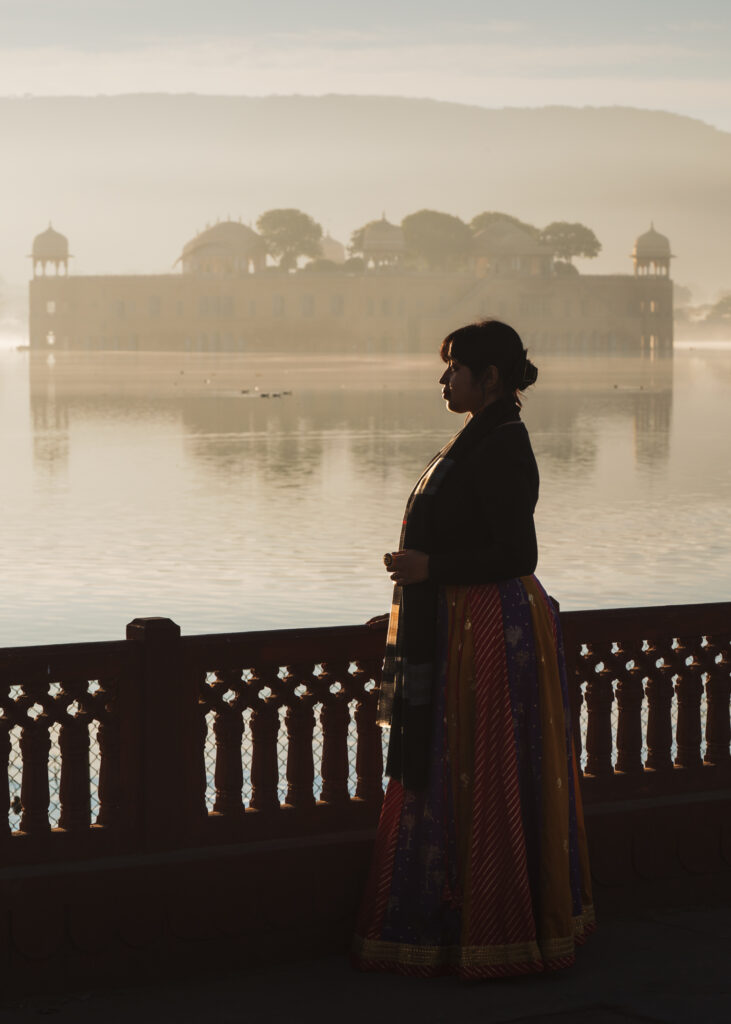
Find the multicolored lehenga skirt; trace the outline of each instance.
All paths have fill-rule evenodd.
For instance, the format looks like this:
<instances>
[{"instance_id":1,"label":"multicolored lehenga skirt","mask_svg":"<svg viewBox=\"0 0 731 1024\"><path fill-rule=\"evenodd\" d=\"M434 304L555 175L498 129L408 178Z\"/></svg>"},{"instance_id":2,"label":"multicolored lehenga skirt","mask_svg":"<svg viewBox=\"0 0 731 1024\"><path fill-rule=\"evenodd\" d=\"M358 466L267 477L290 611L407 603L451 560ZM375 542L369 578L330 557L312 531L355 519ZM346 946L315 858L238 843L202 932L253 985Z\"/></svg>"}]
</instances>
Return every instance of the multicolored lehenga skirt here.
<instances>
[{"instance_id":1,"label":"multicolored lehenga skirt","mask_svg":"<svg viewBox=\"0 0 731 1024\"><path fill-rule=\"evenodd\" d=\"M567 685L558 616L535 576L495 584L445 587L440 595L438 684L435 699L429 786L423 791L409 791L392 778L385 794L371 871L359 919L354 949L356 967L421 975L452 973L474 979L554 970L572 964L576 946L593 928L594 922L585 834L570 725Z\"/></svg>"}]
</instances>

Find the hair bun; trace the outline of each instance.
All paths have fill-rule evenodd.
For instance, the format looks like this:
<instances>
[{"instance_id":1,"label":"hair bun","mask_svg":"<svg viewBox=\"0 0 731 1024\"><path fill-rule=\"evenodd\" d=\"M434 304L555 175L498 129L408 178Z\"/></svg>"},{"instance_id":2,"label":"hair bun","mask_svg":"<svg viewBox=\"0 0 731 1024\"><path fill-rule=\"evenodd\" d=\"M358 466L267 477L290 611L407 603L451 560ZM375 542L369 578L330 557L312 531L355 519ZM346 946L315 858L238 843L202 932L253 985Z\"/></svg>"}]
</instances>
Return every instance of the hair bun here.
<instances>
[{"instance_id":1,"label":"hair bun","mask_svg":"<svg viewBox=\"0 0 731 1024\"><path fill-rule=\"evenodd\" d=\"M526 357L521 382L518 386L519 390L524 390L528 387L532 386L536 382L538 375L538 368Z\"/></svg>"},{"instance_id":2,"label":"hair bun","mask_svg":"<svg viewBox=\"0 0 731 1024\"><path fill-rule=\"evenodd\" d=\"M507 377L506 381L511 388L516 391L523 391L528 387L532 386L536 381L538 376L538 371L536 367L528 358L527 349L523 349L513 365Z\"/></svg>"}]
</instances>

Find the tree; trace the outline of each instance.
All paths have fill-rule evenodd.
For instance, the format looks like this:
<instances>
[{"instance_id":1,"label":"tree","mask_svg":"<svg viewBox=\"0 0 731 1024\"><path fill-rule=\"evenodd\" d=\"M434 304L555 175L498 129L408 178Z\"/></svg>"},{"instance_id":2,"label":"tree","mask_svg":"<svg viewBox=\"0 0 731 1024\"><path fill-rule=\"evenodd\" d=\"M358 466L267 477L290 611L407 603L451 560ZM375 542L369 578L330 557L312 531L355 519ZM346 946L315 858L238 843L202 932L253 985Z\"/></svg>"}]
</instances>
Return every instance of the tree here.
<instances>
[{"instance_id":1,"label":"tree","mask_svg":"<svg viewBox=\"0 0 731 1024\"><path fill-rule=\"evenodd\" d=\"M563 277L579 276L579 270L570 262L559 260L555 260L553 266L553 271L556 276Z\"/></svg>"},{"instance_id":2,"label":"tree","mask_svg":"<svg viewBox=\"0 0 731 1024\"><path fill-rule=\"evenodd\" d=\"M470 225L471 230L475 234L495 224L501 223L510 224L520 228L528 233L537 239L540 234L540 229L532 225L522 221L515 216L500 212L494 211L487 211L477 215L471 220Z\"/></svg>"},{"instance_id":3,"label":"tree","mask_svg":"<svg viewBox=\"0 0 731 1024\"><path fill-rule=\"evenodd\" d=\"M726 294L719 299L711 308L708 312L705 319L708 321L724 323L731 323L731 294Z\"/></svg>"},{"instance_id":4,"label":"tree","mask_svg":"<svg viewBox=\"0 0 731 1024\"><path fill-rule=\"evenodd\" d=\"M465 261L471 246L472 234L469 228L460 218L445 213L428 210L421 210L404 218L401 224L407 249L415 256L425 262L430 270L446 270L459 268Z\"/></svg>"},{"instance_id":5,"label":"tree","mask_svg":"<svg viewBox=\"0 0 731 1024\"><path fill-rule=\"evenodd\" d=\"M553 222L541 231L539 241L552 250L555 256L570 263L574 257L595 258L603 248L591 229L579 223Z\"/></svg>"},{"instance_id":6,"label":"tree","mask_svg":"<svg viewBox=\"0 0 731 1024\"><path fill-rule=\"evenodd\" d=\"M298 256L316 258L321 256L320 241L322 234L322 227L307 214L297 209L273 209L262 214L257 221L257 229L264 240L269 254L276 260L282 269L289 270L296 267Z\"/></svg>"}]
</instances>

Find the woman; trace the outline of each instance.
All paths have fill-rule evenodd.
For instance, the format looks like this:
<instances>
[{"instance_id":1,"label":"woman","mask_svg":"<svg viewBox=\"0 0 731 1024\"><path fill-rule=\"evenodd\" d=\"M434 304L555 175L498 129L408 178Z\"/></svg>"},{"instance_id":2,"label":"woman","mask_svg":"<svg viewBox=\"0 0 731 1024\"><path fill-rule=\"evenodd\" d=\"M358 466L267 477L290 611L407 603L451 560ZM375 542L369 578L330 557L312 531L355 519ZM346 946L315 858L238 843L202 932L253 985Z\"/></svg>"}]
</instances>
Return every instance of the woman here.
<instances>
[{"instance_id":1,"label":"woman","mask_svg":"<svg viewBox=\"0 0 731 1024\"><path fill-rule=\"evenodd\" d=\"M557 969L573 962L575 946L594 925L582 813L568 717L568 696L557 612L533 574L538 560L533 515L538 495L538 472L527 431L520 420L520 395L538 376L515 330L492 319L453 331L440 346L447 366L440 380L448 409L468 416L465 426L429 463L408 500L399 549L383 558L395 584L379 708L379 723L391 727L386 773L390 777L379 824L374 860L359 920L354 955L359 968L424 975L454 973L472 979Z\"/></svg>"}]
</instances>

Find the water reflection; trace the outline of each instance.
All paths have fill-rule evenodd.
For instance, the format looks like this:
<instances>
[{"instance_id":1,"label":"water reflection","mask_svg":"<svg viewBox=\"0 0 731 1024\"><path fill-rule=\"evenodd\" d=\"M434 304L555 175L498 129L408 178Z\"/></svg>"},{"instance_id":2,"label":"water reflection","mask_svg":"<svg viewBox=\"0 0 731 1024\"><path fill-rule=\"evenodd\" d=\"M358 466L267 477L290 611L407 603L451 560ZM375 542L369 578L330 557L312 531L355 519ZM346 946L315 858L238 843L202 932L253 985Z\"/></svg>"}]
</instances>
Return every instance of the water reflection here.
<instances>
[{"instance_id":1,"label":"water reflection","mask_svg":"<svg viewBox=\"0 0 731 1024\"><path fill-rule=\"evenodd\" d=\"M2 566L7 587L17 595L17 607L4 624L4 643L116 637L134 614L171 615L188 632L360 621L388 607L389 589L379 556L397 541L404 502L420 468L461 424L441 403L437 381L442 368L435 356L373 359L228 355L58 353L52 366L36 355L0 354L0 364L16 401L25 393L27 428L13 405L0 410L5 439L4 474L15 500L5 525L15 540ZM731 566L707 553L717 549L727 522L728 487L713 470L724 456L731 411L714 365L688 352L673 359L543 356L538 387L526 397L524 413L540 463L542 482L538 516L541 575L565 607L708 599L724 593ZM692 442L692 430L705 431L702 456ZM26 457L21 435L26 428L32 460Z\"/></svg>"},{"instance_id":2,"label":"water reflection","mask_svg":"<svg viewBox=\"0 0 731 1024\"><path fill-rule=\"evenodd\" d=\"M88 420L178 423L189 438L189 453L215 470L232 470L243 460L263 465L272 476L293 479L311 473L323 458L328 435L344 436L362 468L379 474L394 463L412 468L460 426L458 419L445 413L436 384L438 363L423 359L414 362L414 377L407 387L377 386L355 389L344 385L274 392L230 388L232 374L246 378L245 359L237 369L218 371L218 382L207 375L216 357L197 367L197 376L186 392L162 393L160 357L150 353L149 362L157 373L146 376L144 356L128 361L124 381L118 380L119 363L92 356L80 380L40 357L30 359L30 393L34 438L41 453L54 441L60 451L67 448L70 416ZM632 422L636 458L639 463L656 465L668 457L673 395L673 360L669 358L545 358L539 387L527 395L524 414L543 455L561 473L584 474L596 461L600 437L612 420ZM84 363L84 355L73 356L74 364Z\"/></svg>"}]
</instances>

